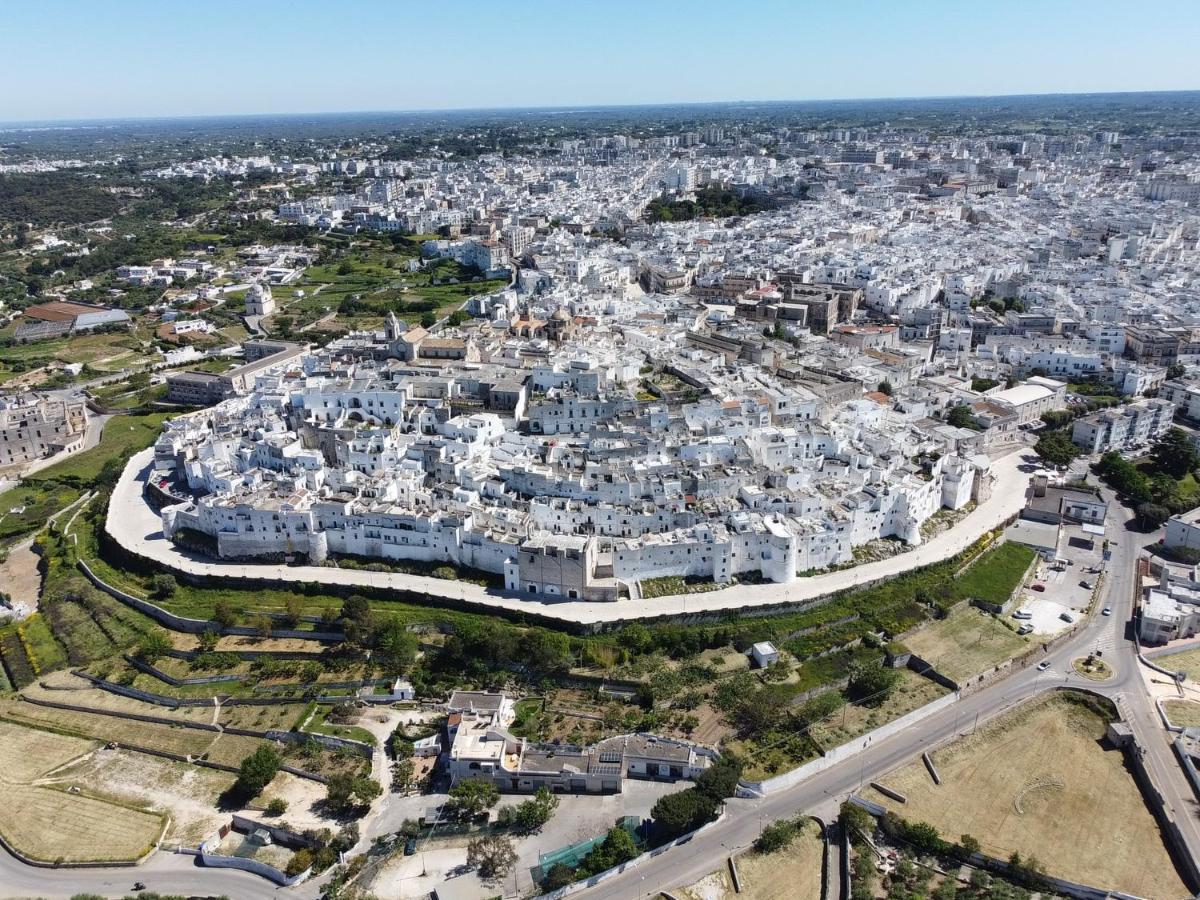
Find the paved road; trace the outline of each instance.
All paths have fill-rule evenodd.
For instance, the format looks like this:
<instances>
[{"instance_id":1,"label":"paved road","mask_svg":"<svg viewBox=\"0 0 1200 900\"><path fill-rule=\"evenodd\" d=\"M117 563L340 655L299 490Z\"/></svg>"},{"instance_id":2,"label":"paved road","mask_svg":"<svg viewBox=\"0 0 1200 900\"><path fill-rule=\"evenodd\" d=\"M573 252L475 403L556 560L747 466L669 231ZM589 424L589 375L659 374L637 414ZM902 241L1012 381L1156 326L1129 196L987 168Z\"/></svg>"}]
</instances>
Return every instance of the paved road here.
<instances>
[{"instance_id":1,"label":"paved road","mask_svg":"<svg viewBox=\"0 0 1200 900\"><path fill-rule=\"evenodd\" d=\"M1200 830L1197 826L1195 802L1145 688L1133 644L1126 637L1127 624L1132 614L1135 564L1140 547L1154 538L1124 530L1124 518L1129 513L1114 503L1108 533L1115 541L1105 595L1096 606L1112 605L1113 615L1107 618L1095 611L1082 629L1043 657L1052 664L1044 673L1031 666L975 692L910 729L870 745L867 749L789 789L759 800L729 800L724 819L692 839L686 847L663 854L577 895L592 900L617 900L655 896L658 892L692 883L715 869L731 851L750 846L764 824L802 812L832 817L841 801L850 793L927 750L971 729L1044 691L1066 684L1098 690L1119 700L1122 709L1146 751L1149 764L1195 858L1200 858ZM1096 684L1071 673L1070 662L1098 646L1114 648L1103 655L1116 670L1110 682Z\"/></svg>"},{"instance_id":2,"label":"paved road","mask_svg":"<svg viewBox=\"0 0 1200 900\"><path fill-rule=\"evenodd\" d=\"M937 562L956 554L1021 510L1029 477L1019 452L993 462L996 479L991 496L950 529L912 550L895 557L820 576L799 579L788 584L740 585L696 595L681 595L612 603L564 600L560 602L527 599L460 582L417 576L309 566L290 566L211 562L184 553L162 537L160 519L142 499L142 486L153 458L152 448L133 457L112 494L106 528L119 544L136 554L173 569L213 578L275 578L329 584L400 589L575 623L594 624L708 611L735 611L751 607L810 600Z\"/></svg>"}]
</instances>

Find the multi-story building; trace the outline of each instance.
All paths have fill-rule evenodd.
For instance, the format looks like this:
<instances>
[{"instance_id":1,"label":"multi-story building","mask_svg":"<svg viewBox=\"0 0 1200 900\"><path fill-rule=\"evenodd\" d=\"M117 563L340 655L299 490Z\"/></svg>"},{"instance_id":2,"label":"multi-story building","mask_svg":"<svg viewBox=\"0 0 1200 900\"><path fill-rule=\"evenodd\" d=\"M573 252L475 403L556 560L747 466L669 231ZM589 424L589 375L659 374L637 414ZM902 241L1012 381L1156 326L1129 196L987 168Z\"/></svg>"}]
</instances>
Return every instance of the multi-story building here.
<instances>
[{"instance_id":1,"label":"multi-story building","mask_svg":"<svg viewBox=\"0 0 1200 900\"><path fill-rule=\"evenodd\" d=\"M1116 408L1102 410L1076 420L1072 428L1072 441L1088 454L1100 454L1115 450L1124 450L1146 446L1169 429L1172 423L1175 409L1174 404L1167 400L1159 398L1132 403Z\"/></svg>"}]
</instances>

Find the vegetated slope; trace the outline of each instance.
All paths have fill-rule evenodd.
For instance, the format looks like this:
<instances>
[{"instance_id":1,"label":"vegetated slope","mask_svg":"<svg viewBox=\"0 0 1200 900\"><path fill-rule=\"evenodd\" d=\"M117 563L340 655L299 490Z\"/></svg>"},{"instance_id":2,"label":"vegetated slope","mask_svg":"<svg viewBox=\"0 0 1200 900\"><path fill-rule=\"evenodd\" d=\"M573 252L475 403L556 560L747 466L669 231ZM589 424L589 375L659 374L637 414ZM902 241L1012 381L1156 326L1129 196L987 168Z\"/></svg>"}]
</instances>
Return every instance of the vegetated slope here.
<instances>
[{"instance_id":1,"label":"vegetated slope","mask_svg":"<svg viewBox=\"0 0 1200 900\"><path fill-rule=\"evenodd\" d=\"M96 181L72 174L54 173L16 174L0 176L0 220L46 225L59 223L76 224L107 218L117 213L120 205L117 198Z\"/></svg>"}]
</instances>

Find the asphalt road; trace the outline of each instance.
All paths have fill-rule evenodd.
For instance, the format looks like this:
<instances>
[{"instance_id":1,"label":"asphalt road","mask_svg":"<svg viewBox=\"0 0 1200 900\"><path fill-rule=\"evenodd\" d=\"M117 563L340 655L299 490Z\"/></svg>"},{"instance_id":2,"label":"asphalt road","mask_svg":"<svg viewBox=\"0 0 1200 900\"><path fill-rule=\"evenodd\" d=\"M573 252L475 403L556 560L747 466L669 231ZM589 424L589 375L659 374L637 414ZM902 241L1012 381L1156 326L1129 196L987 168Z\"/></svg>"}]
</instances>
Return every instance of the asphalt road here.
<instances>
[{"instance_id":1,"label":"asphalt road","mask_svg":"<svg viewBox=\"0 0 1200 900\"><path fill-rule=\"evenodd\" d=\"M1043 692L1064 685L1091 689L1117 699L1146 752L1151 769L1176 817L1195 858L1200 858L1200 834L1195 813L1197 806L1144 686L1134 646L1126 635L1132 613L1135 567L1140 548L1154 540L1154 536L1125 531L1124 522L1129 512L1113 503L1108 528L1114 556L1107 565L1106 587L1092 615L1078 632L1042 657L1051 665L1042 673L1033 664L981 689L905 731L872 744L862 752L786 790L759 800L730 800L723 819L694 837L690 842L575 895L590 900L618 900L656 896L659 892L693 883L718 867L728 854L751 845L765 824L803 812L831 818L842 800L865 783L878 778L924 752ZM1109 682L1095 683L1072 673L1071 661L1098 647L1104 650L1104 657L1115 669ZM1098 611L1108 604L1113 614L1107 618Z\"/></svg>"}]
</instances>

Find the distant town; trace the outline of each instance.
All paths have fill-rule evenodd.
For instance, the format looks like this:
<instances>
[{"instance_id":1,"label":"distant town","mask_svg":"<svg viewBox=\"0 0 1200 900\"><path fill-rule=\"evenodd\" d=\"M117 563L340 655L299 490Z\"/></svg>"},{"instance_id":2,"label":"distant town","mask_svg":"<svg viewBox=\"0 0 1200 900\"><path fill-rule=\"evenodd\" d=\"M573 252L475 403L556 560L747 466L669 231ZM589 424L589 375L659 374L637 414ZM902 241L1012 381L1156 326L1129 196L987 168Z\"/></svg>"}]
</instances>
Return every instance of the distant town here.
<instances>
[{"instance_id":1,"label":"distant town","mask_svg":"<svg viewBox=\"0 0 1200 900\"><path fill-rule=\"evenodd\" d=\"M0 131L0 794L0 884L14 896L438 897L731 898L1184 897L1200 891L1200 692L1192 681L1200 648L1200 94L1014 98L975 117L970 101L675 107L358 119L125 123L93 143L90 128Z\"/></svg>"}]
</instances>

